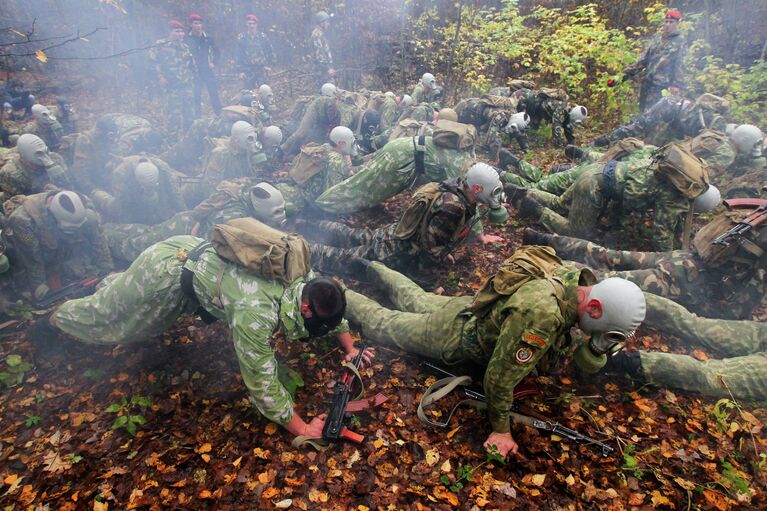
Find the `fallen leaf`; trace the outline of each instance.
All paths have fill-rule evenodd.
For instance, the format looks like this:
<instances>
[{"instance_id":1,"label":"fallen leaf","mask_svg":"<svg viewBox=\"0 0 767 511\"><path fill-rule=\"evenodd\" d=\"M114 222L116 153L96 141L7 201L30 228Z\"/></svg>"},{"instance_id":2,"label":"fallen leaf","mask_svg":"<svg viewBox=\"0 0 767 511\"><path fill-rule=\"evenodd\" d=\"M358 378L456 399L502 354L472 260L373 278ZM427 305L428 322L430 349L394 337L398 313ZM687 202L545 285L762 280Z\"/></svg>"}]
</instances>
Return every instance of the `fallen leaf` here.
<instances>
[{"instance_id":1,"label":"fallen leaf","mask_svg":"<svg viewBox=\"0 0 767 511\"><path fill-rule=\"evenodd\" d=\"M258 475L258 481L262 484L267 484L270 480L269 474L267 472L263 472Z\"/></svg>"},{"instance_id":2,"label":"fallen leaf","mask_svg":"<svg viewBox=\"0 0 767 511\"><path fill-rule=\"evenodd\" d=\"M351 455L346 462L346 466L347 468L351 468L354 464L355 463L361 459L361 455L359 451L360 450L355 449L353 453Z\"/></svg>"},{"instance_id":3,"label":"fallen leaf","mask_svg":"<svg viewBox=\"0 0 767 511\"><path fill-rule=\"evenodd\" d=\"M704 490L703 494L706 500L720 511L725 511L730 509L730 502L728 498L722 494L718 492L712 490Z\"/></svg>"},{"instance_id":4,"label":"fallen leaf","mask_svg":"<svg viewBox=\"0 0 767 511\"><path fill-rule=\"evenodd\" d=\"M108 502L100 502L96 500L94 500L93 505L93 511L108 511Z\"/></svg>"},{"instance_id":5,"label":"fallen leaf","mask_svg":"<svg viewBox=\"0 0 767 511\"><path fill-rule=\"evenodd\" d=\"M265 434L270 436L275 434L277 431L277 425L273 423L268 423L265 428Z\"/></svg>"},{"instance_id":6,"label":"fallen leaf","mask_svg":"<svg viewBox=\"0 0 767 511\"><path fill-rule=\"evenodd\" d=\"M451 472L452 468L451 465L450 460L446 460L441 466L440 469L441 472Z\"/></svg>"},{"instance_id":7,"label":"fallen leaf","mask_svg":"<svg viewBox=\"0 0 767 511\"><path fill-rule=\"evenodd\" d=\"M35 51L35 55L38 60L43 63L45 63L49 60L47 56L42 50L39 49Z\"/></svg>"},{"instance_id":8,"label":"fallen leaf","mask_svg":"<svg viewBox=\"0 0 767 511\"><path fill-rule=\"evenodd\" d=\"M691 356L697 360L702 361L706 361L710 358L706 353L699 349L696 349L691 352Z\"/></svg>"},{"instance_id":9,"label":"fallen leaf","mask_svg":"<svg viewBox=\"0 0 767 511\"><path fill-rule=\"evenodd\" d=\"M53 452L53 451L44 456L44 460L45 466L43 470L48 472L57 473L63 472L71 468L71 463L65 460L60 456L58 452Z\"/></svg>"},{"instance_id":10,"label":"fallen leaf","mask_svg":"<svg viewBox=\"0 0 767 511\"><path fill-rule=\"evenodd\" d=\"M666 506L670 508L675 508L674 504L665 496L661 494L659 490L655 490L651 492L651 499L653 506L657 507L662 506Z\"/></svg>"},{"instance_id":11,"label":"fallen leaf","mask_svg":"<svg viewBox=\"0 0 767 511\"><path fill-rule=\"evenodd\" d=\"M196 453L202 454L206 453L211 452L213 446L209 443L205 443L197 449Z\"/></svg>"},{"instance_id":12,"label":"fallen leaf","mask_svg":"<svg viewBox=\"0 0 767 511\"><path fill-rule=\"evenodd\" d=\"M447 433L447 438L449 439L453 437L461 428L461 426L459 426L455 428Z\"/></svg>"},{"instance_id":13,"label":"fallen leaf","mask_svg":"<svg viewBox=\"0 0 767 511\"><path fill-rule=\"evenodd\" d=\"M321 491L315 488L311 488L309 492L309 501L316 503L320 502L324 503L329 501L329 496L327 492Z\"/></svg>"},{"instance_id":14,"label":"fallen leaf","mask_svg":"<svg viewBox=\"0 0 767 511\"><path fill-rule=\"evenodd\" d=\"M270 499L278 495L279 494L279 490L273 487L268 487L270 488L265 489L261 495L262 500L263 499Z\"/></svg>"},{"instance_id":15,"label":"fallen leaf","mask_svg":"<svg viewBox=\"0 0 767 511\"><path fill-rule=\"evenodd\" d=\"M632 506L639 506L643 503L645 498L645 494L643 493L631 493L629 497L629 499L628 504Z\"/></svg>"},{"instance_id":16,"label":"fallen leaf","mask_svg":"<svg viewBox=\"0 0 767 511\"><path fill-rule=\"evenodd\" d=\"M515 499L517 495L516 490L510 483L506 483L502 484L497 484L493 486L493 490L498 492L510 498Z\"/></svg>"},{"instance_id":17,"label":"fallen leaf","mask_svg":"<svg viewBox=\"0 0 767 511\"><path fill-rule=\"evenodd\" d=\"M565 480L568 486L573 486L571 485L575 484L575 479L573 475L571 474L569 474L566 478Z\"/></svg>"},{"instance_id":18,"label":"fallen leaf","mask_svg":"<svg viewBox=\"0 0 767 511\"><path fill-rule=\"evenodd\" d=\"M11 474L7 476L6 476L3 481L5 484L10 485L14 484L15 482L19 480L19 476L15 474Z\"/></svg>"},{"instance_id":19,"label":"fallen leaf","mask_svg":"<svg viewBox=\"0 0 767 511\"><path fill-rule=\"evenodd\" d=\"M679 486L686 490L691 491L695 489L696 485L693 483L682 478L678 477L677 477L673 479Z\"/></svg>"},{"instance_id":20,"label":"fallen leaf","mask_svg":"<svg viewBox=\"0 0 767 511\"><path fill-rule=\"evenodd\" d=\"M265 459L269 459L271 455L270 451L268 450L264 450L258 447L253 449L253 454L256 458Z\"/></svg>"},{"instance_id":21,"label":"fallen leaf","mask_svg":"<svg viewBox=\"0 0 767 511\"><path fill-rule=\"evenodd\" d=\"M242 460L242 456L241 456L237 458L232 464L235 468L239 468L240 465Z\"/></svg>"},{"instance_id":22,"label":"fallen leaf","mask_svg":"<svg viewBox=\"0 0 767 511\"><path fill-rule=\"evenodd\" d=\"M452 506L457 507L459 503L457 496L446 488L440 485L435 487L433 493L434 497L438 499L446 501L452 505Z\"/></svg>"},{"instance_id":23,"label":"fallen leaf","mask_svg":"<svg viewBox=\"0 0 767 511\"><path fill-rule=\"evenodd\" d=\"M200 454L201 458L207 463L209 463L211 459L211 456L207 454Z\"/></svg>"},{"instance_id":24,"label":"fallen leaf","mask_svg":"<svg viewBox=\"0 0 767 511\"><path fill-rule=\"evenodd\" d=\"M289 508L292 504L292 499L285 499L276 503L275 506L278 509L285 509Z\"/></svg>"},{"instance_id":25,"label":"fallen leaf","mask_svg":"<svg viewBox=\"0 0 767 511\"><path fill-rule=\"evenodd\" d=\"M436 448L432 448L425 452L425 460L429 466L433 466L439 461L440 457L438 450Z\"/></svg>"}]
</instances>

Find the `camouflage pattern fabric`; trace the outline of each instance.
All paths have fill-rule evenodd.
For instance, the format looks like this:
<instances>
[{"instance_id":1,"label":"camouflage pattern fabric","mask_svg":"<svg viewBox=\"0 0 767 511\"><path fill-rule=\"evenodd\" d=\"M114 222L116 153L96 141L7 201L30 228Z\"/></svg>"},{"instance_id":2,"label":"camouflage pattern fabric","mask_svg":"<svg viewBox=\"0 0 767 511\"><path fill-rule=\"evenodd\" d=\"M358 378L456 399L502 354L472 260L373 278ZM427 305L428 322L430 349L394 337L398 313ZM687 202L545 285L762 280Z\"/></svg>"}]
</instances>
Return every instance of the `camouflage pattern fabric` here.
<instances>
[{"instance_id":1,"label":"camouflage pattern fabric","mask_svg":"<svg viewBox=\"0 0 767 511\"><path fill-rule=\"evenodd\" d=\"M647 307L646 324L667 334L676 335L689 344L702 346L726 358L701 361L687 355L640 351L642 372L649 381L659 385L698 393L716 398L731 397L730 393L737 399L744 399L762 401L767 393L767 324L755 321L732 321L699 317L672 301L646 293Z\"/></svg>"},{"instance_id":2,"label":"camouflage pattern fabric","mask_svg":"<svg viewBox=\"0 0 767 511\"><path fill-rule=\"evenodd\" d=\"M291 217L297 214L310 204L316 204L316 199L326 191L343 182L348 178L352 171L351 162L328 143L321 146L325 149L325 167L302 185L295 183L281 183L276 185L286 200L286 214Z\"/></svg>"},{"instance_id":3,"label":"camouflage pattern fabric","mask_svg":"<svg viewBox=\"0 0 767 511\"><path fill-rule=\"evenodd\" d=\"M762 189L767 183L767 160L763 157L754 158L750 156L739 155L721 177L715 181L724 197L730 198L743 197L760 197L764 195Z\"/></svg>"},{"instance_id":4,"label":"camouflage pattern fabric","mask_svg":"<svg viewBox=\"0 0 767 511\"><path fill-rule=\"evenodd\" d=\"M435 103L436 91L432 89L426 89L423 84L419 81L415 86L411 94L411 98L413 99L413 104L418 105L422 103Z\"/></svg>"},{"instance_id":5,"label":"camouflage pattern fabric","mask_svg":"<svg viewBox=\"0 0 767 511\"><path fill-rule=\"evenodd\" d=\"M681 89L685 89L684 70L684 57L686 53L686 41L684 35L677 33L666 38L662 33L658 33L636 62L624 70L624 76L629 77L641 74L642 78L639 97L640 110L645 110L659 99L663 90L670 87L675 87Z\"/></svg>"},{"instance_id":6,"label":"camouflage pattern fabric","mask_svg":"<svg viewBox=\"0 0 767 511\"><path fill-rule=\"evenodd\" d=\"M426 123L431 123L434 119L434 113L437 111L432 104L423 103L419 104L414 104L404 109L397 120L399 122L409 119Z\"/></svg>"},{"instance_id":7,"label":"camouflage pattern fabric","mask_svg":"<svg viewBox=\"0 0 767 511\"><path fill-rule=\"evenodd\" d=\"M83 201L88 209L88 220L74 233L65 233L60 230L55 219L45 205L46 200L56 192L49 192L29 196L24 200L30 204L17 207L7 219L6 234L11 240L17 260L13 262L26 272L26 282L32 292L40 284L48 284L48 278L55 273L59 273L62 284L66 284L93 274L110 271L114 265L100 223L100 219L87 198L83 197ZM37 213L30 214L29 209Z\"/></svg>"},{"instance_id":8,"label":"camouflage pattern fabric","mask_svg":"<svg viewBox=\"0 0 767 511\"><path fill-rule=\"evenodd\" d=\"M193 93L194 81L197 71L196 65L189 46L183 41L176 42L165 39L155 42L156 46L150 50L150 56L159 74L165 81L167 131L173 140L177 140L189 127L193 119Z\"/></svg>"},{"instance_id":9,"label":"camouflage pattern fabric","mask_svg":"<svg viewBox=\"0 0 767 511\"><path fill-rule=\"evenodd\" d=\"M520 100L517 109L518 112L526 111L530 117L530 127L535 130L540 126L541 122L545 121L551 124L552 131L552 135L555 145L563 147L567 144L574 144L575 142L573 126L569 123L569 111L567 102L548 97L539 91L536 91L528 94Z\"/></svg>"},{"instance_id":10,"label":"camouflage pattern fabric","mask_svg":"<svg viewBox=\"0 0 767 511\"><path fill-rule=\"evenodd\" d=\"M318 87L322 84L333 79L329 75L329 70L334 67L333 56L324 32L322 28L318 26L313 29L310 38L311 53L310 58L310 66L316 74Z\"/></svg>"},{"instance_id":11,"label":"camouflage pattern fabric","mask_svg":"<svg viewBox=\"0 0 767 511\"><path fill-rule=\"evenodd\" d=\"M281 148L284 154L289 155L295 154L299 151L301 146L310 142L323 143L327 141L330 131L337 126L346 126L353 130L354 108L336 98L321 96L313 100L307 108L296 131L282 144Z\"/></svg>"},{"instance_id":12,"label":"camouflage pattern fabric","mask_svg":"<svg viewBox=\"0 0 767 511\"><path fill-rule=\"evenodd\" d=\"M416 138L395 139L374 154L373 158L364 164L356 174L327 190L316 199L315 204L324 211L334 214L350 213L374 206L404 190L409 184L422 177L427 181L439 182L462 175L475 160L470 153L436 146L430 137L425 137L424 148L424 176L416 175L415 162Z\"/></svg>"},{"instance_id":13,"label":"camouflage pattern fabric","mask_svg":"<svg viewBox=\"0 0 767 511\"><path fill-rule=\"evenodd\" d=\"M267 81L267 76L264 68L273 66L276 60L271 43L266 35L262 32L258 32L252 36L249 32L241 33L237 36L237 65L240 73L244 73L246 76L245 86L249 88L256 88Z\"/></svg>"},{"instance_id":14,"label":"camouflage pattern fabric","mask_svg":"<svg viewBox=\"0 0 767 511\"><path fill-rule=\"evenodd\" d=\"M87 194L92 192L96 188L107 191L111 191L111 173L108 169L113 156L111 144L98 138L93 130L78 135L74 147L74 159L71 169L71 173L76 185L77 190Z\"/></svg>"},{"instance_id":15,"label":"camouflage pattern fabric","mask_svg":"<svg viewBox=\"0 0 767 511\"><path fill-rule=\"evenodd\" d=\"M471 124L476 127L483 145L488 149L491 158L497 159L498 151L505 145L504 140L508 137L504 131L512 112L505 109L492 107L484 98L468 98L461 101L456 105L455 109L458 115L459 122Z\"/></svg>"},{"instance_id":16,"label":"camouflage pattern fabric","mask_svg":"<svg viewBox=\"0 0 767 511\"><path fill-rule=\"evenodd\" d=\"M381 132L383 132L394 126L399 116L398 106L394 98L386 97L377 109L380 115L380 119L379 124Z\"/></svg>"},{"instance_id":17,"label":"camouflage pattern fabric","mask_svg":"<svg viewBox=\"0 0 767 511\"><path fill-rule=\"evenodd\" d=\"M259 153L253 154L248 151L242 149L233 147L231 142L230 143L214 148L210 153L204 165L203 174L204 180L208 183L214 186L224 180L234 180L240 178L254 178L262 176L265 171L262 165L267 159L263 153Z\"/></svg>"},{"instance_id":18,"label":"camouflage pattern fabric","mask_svg":"<svg viewBox=\"0 0 767 511\"><path fill-rule=\"evenodd\" d=\"M28 133L36 135L45 142L50 151L57 151L65 134L64 129L58 120L54 120L50 124L42 121L35 121L31 123L26 127L22 129L21 133Z\"/></svg>"},{"instance_id":19,"label":"camouflage pattern fabric","mask_svg":"<svg viewBox=\"0 0 767 511\"><path fill-rule=\"evenodd\" d=\"M279 329L289 342L308 337L300 312L300 298L305 280L301 278L286 286L277 281L266 280L220 259L212 248L205 251L197 262L186 260L186 254L205 240L190 236L177 236L151 247L141 254L125 272L114 275L92 296L67 302L58 308L52 317L52 322L63 332L87 343L108 345L143 341L164 331L172 325L181 314L191 312L193 307L181 289L180 277L183 266L194 272L193 286L199 305L217 318L225 320L229 325L243 380L256 407L267 418L280 424L286 424L294 414L291 396L278 380L277 362L270 347L270 340Z\"/></svg>"},{"instance_id":20,"label":"camouflage pattern fabric","mask_svg":"<svg viewBox=\"0 0 767 511\"><path fill-rule=\"evenodd\" d=\"M36 168L25 164L17 153L12 154L0 170L0 190L5 193L6 199L16 195L29 195L43 192L48 187L57 187L61 189L73 189L73 182L63 158L56 153L50 152L50 156L54 162L52 166L45 168Z\"/></svg>"},{"instance_id":21,"label":"camouflage pattern fabric","mask_svg":"<svg viewBox=\"0 0 767 511\"><path fill-rule=\"evenodd\" d=\"M568 332L577 320L577 284L590 285L595 282L588 270L578 270L568 267L551 279L530 281L514 294L495 303L488 315L480 319L464 312L472 297L445 297L427 293L406 277L376 262L370 265L368 272L376 288L384 290L397 310L387 309L360 294L347 290L347 319L361 326L362 335L374 342L398 347L403 350L436 359L446 364L472 362L486 366L484 386L488 401L488 415L494 432L504 433L510 430L509 411L513 402L513 388L535 368L540 374L554 371L573 347Z\"/></svg>"}]
</instances>

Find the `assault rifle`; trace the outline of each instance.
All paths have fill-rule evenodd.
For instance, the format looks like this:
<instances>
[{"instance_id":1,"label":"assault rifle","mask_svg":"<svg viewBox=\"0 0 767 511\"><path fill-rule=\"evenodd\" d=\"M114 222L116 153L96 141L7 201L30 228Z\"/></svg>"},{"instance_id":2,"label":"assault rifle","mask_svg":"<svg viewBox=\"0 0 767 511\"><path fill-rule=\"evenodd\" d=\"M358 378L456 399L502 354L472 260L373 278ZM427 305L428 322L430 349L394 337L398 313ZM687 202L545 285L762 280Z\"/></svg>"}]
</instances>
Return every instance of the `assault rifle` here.
<instances>
[{"instance_id":1,"label":"assault rifle","mask_svg":"<svg viewBox=\"0 0 767 511\"><path fill-rule=\"evenodd\" d=\"M513 402L510 414L513 421L519 423L538 429L548 431L556 435L587 445L593 445L601 448L601 453L603 457L608 457L614 448L600 441L566 427L557 422L519 405L517 401ZM486 396L480 392L464 387L463 391L468 399L484 403L486 403ZM461 378L444 369L429 363L424 363L424 365L451 378ZM515 398L524 395L529 395L536 392L525 391L519 392L515 388Z\"/></svg>"},{"instance_id":2,"label":"assault rifle","mask_svg":"<svg viewBox=\"0 0 767 511\"><path fill-rule=\"evenodd\" d=\"M34 303L35 307L39 309L47 309L61 300L79 298L93 294L98 283L102 280L102 276L90 276L80 280L63 286L57 290L50 292L42 299Z\"/></svg>"},{"instance_id":3,"label":"assault rifle","mask_svg":"<svg viewBox=\"0 0 767 511\"><path fill-rule=\"evenodd\" d=\"M731 199L724 201L725 206L729 209L741 207L756 207L756 209L745 218L737 223L732 227L714 239L712 243L716 245L728 246L733 242L740 243L743 236L749 231L767 221L767 200L761 199L744 198L742 199Z\"/></svg>"},{"instance_id":4,"label":"assault rifle","mask_svg":"<svg viewBox=\"0 0 767 511\"><path fill-rule=\"evenodd\" d=\"M353 389L355 378L357 378L356 371L359 369L366 346L364 341L359 348L358 354L351 363L355 370L353 372L349 367L345 370L339 382L335 385L331 407L324 425L322 435L323 439L337 441L344 439L357 443L362 443L364 436L349 430L343 424L347 409L347 405L350 400Z\"/></svg>"}]
</instances>

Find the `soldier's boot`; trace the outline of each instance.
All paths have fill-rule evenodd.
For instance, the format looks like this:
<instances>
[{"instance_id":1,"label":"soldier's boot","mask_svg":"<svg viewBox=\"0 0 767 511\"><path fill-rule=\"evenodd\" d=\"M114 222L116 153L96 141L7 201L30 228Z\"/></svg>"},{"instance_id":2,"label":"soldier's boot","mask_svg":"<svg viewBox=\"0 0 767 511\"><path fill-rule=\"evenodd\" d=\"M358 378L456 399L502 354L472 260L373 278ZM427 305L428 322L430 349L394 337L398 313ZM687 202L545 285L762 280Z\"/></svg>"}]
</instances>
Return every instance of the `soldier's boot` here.
<instances>
[{"instance_id":1,"label":"soldier's boot","mask_svg":"<svg viewBox=\"0 0 767 511\"><path fill-rule=\"evenodd\" d=\"M498 151L499 159L499 165L500 169L505 170L512 168L520 171L520 159L518 158L510 151L506 149L502 149Z\"/></svg>"},{"instance_id":2,"label":"soldier's boot","mask_svg":"<svg viewBox=\"0 0 767 511\"><path fill-rule=\"evenodd\" d=\"M29 339L31 343L35 348L36 353L41 359L46 360L50 359L58 354L65 355L78 344L73 338L65 334L53 325L50 320L55 310L54 309L35 321L29 330Z\"/></svg>"},{"instance_id":3,"label":"soldier's boot","mask_svg":"<svg viewBox=\"0 0 767 511\"><path fill-rule=\"evenodd\" d=\"M368 269L371 263L370 260L358 256L354 256L349 258L345 261L347 270L350 277L363 282L371 282L371 279L368 273Z\"/></svg>"},{"instance_id":4,"label":"soldier's boot","mask_svg":"<svg viewBox=\"0 0 767 511\"><path fill-rule=\"evenodd\" d=\"M556 235L547 233L544 233L531 228L525 228L523 235L523 245L536 245L551 246L552 243Z\"/></svg>"},{"instance_id":5,"label":"soldier's boot","mask_svg":"<svg viewBox=\"0 0 767 511\"><path fill-rule=\"evenodd\" d=\"M565 147L564 152L565 156L571 161L578 162L585 158L586 153L583 149L576 145L570 144Z\"/></svg>"},{"instance_id":6,"label":"soldier's boot","mask_svg":"<svg viewBox=\"0 0 767 511\"><path fill-rule=\"evenodd\" d=\"M527 196L528 189L514 184L509 183L504 185L504 191L506 195L508 202L515 207L519 207L520 202Z\"/></svg>"},{"instance_id":7,"label":"soldier's boot","mask_svg":"<svg viewBox=\"0 0 767 511\"><path fill-rule=\"evenodd\" d=\"M556 164L551 167L549 174L550 175L556 174L570 169L573 168L573 164L568 163L566 164Z\"/></svg>"},{"instance_id":8,"label":"soldier's boot","mask_svg":"<svg viewBox=\"0 0 767 511\"><path fill-rule=\"evenodd\" d=\"M540 220L544 210L544 206L533 198L527 195L521 200L518 210L518 217L530 219L536 221Z\"/></svg>"},{"instance_id":9,"label":"soldier's boot","mask_svg":"<svg viewBox=\"0 0 767 511\"><path fill-rule=\"evenodd\" d=\"M633 381L645 383L646 379L643 369L639 351L624 351L619 352L608 359L606 364L599 372L599 374L623 374L628 375Z\"/></svg>"},{"instance_id":10,"label":"soldier's boot","mask_svg":"<svg viewBox=\"0 0 767 511\"><path fill-rule=\"evenodd\" d=\"M607 147L610 143L609 137L606 135L602 135L591 141L588 145L591 147Z\"/></svg>"}]
</instances>

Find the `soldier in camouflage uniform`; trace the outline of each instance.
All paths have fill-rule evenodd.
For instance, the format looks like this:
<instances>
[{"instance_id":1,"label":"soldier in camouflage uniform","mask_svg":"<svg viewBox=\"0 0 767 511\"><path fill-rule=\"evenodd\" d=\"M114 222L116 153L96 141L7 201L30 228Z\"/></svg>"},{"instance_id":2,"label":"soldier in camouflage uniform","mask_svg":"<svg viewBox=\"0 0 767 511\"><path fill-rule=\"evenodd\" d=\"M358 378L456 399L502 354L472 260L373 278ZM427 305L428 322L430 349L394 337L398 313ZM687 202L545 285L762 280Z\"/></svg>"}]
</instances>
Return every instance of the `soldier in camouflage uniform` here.
<instances>
[{"instance_id":1,"label":"soldier in camouflage uniform","mask_svg":"<svg viewBox=\"0 0 767 511\"><path fill-rule=\"evenodd\" d=\"M57 97L54 109L56 118L62 126L65 135L73 134L78 132L78 119L77 114L71 102L67 98L61 97Z\"/></svg>"},{"instance_id":2,"label":"soldier in camouflage uniform","mask_svg":"<svg viewBox=\"0 0 767 511\"><path fill-rule=\"evenodd\" d=\"M189 47L184 41L185 34L183 23L177 20L172 20L168 23L170 30L168 38L157 41L150 54L160 84L164 89L166 96L166 106L167 130L172 140L177 140L190 126L194 118L194 102L193 95L194 83L197 70L194 58Z\"/></svg>"},{"instance_id":3,"label":"soldier in camouflage uniform","mask_svg":"<svg viewBox=\"0 0 767 511\"><path fill-rule=\"evenodd\" d=\"M64 129L58 120L48 108L40 104L36 104L32 106L32 110L34 121L22 130L22 133L28 133L36 135L44 141L49 149L53 151L58 151L64 134Z\"/></svg>"},{"instance_id":4,"label":"soldier in camouflage uniform","mask_svg":"<svg viewBox=\"0 0 767 511\"><path fill-rule=\"evenodd\" d=\"M511 95L518 101L517 112L526 112L530 118L530 123L533 129L537 129L543 120L551 124L553 141L556 145L562 147L568 144L574 144L574 129L587 118L587 110L581 106L569 107L567 97L560 89L542 89L534 91L529 89L520 89ZM526 141L524 144L520 143L520 147L527 147Z\"/></svg>"},{"instance_id":5,"label":"soldier in camouflage uniform","mask_svg":"<svg viewBox=\"0 0 767 511\"><path fill-rule=\"evenodd\" d=\"M11 154L6 162L0 170L0 191L1 189L4 201L16 195L28 195L42 192L48 187L71 188L73 183L62 157L55 153L50 153L44 142L37 136L30 134L25 134L20 136L17 142L17 154Z\"/></svg>"},{"instance_id":6,"label":"soldier in camouflage uniform","mask_svg":"<svg viewBox=\"0 0 767 511\"><path fill-rule=\"evenodd\" d=\"M683 63L686 50L686 41L684 36L678 32L678 24L681 19L681 11L674 9L667 12L665 17L663 30L655 36L647 49L643 52L638 61L625 69L623 73L624 80L641 76L641 81L639 99L639 106L641 111L645 110L661 98L661 94L664 89L669 89L672 94L678 94L685 88Z\"/></svg>"},{"instance_id":7,"label":"soldier in camouflage uniform","mask_svg":"<svg viewBox=\"0 0 767 511\"><path fill-rule=\"evenodd\" d=\"M268 160L262 151L263 147L258 140L258 136L254 127L245 121L237 121L231 126L229 139L227 144L214 148L206 160L203 172L204 179L210 184L214 185L224 180L231 180L239 178L252 178L263 174L263 168L259 165Z\"/></svg>"},{"instance_id":8,"label":"soldier in camouflage uniform","mask_svg":"<svg viewBox=\"0 0 767 511\"><path fill-rule=\"evenodd\" d=\"M767 160L762 153L764 141L764 136L759 128L753 125L741 125L733 128L729 135L729 139L737 154L732 164L725 168L719 175L715 175L714 179L722 183L723 193L727 198L742 197L758 197L762 195L762 190L765 184L765 169L767 169Z\"/></svg>"},{"instance_id":9,"label":"soldier in camouflage uniform","mask_svg":"<svg viewBox=\"0 0 767 511\"><path fill-rule=\"evenodd\" d=\"M315 418L307 425L295 411L293 400L278 378L278 363L269 344L278 331L290 342L334 332L349 361L358 353L342 319L345 307L343 292L335 282L325 279L313 279L311 272L289 284L263 278L241 267L222 260L205 240L190 236L175 236L148 249L124 272L111 276L93 296L64 303L55 310L49 320L40 320L31 335L40 343L46 335L56 337L62 333L89 344L110 345L139 342L160 334L174 324L180 315L202 308L212 318L226 321L229 326L243 381L255 406L266 418L279 424L295 435L320 437L324 423L322 417ZM183 272L191 272L191 287L182 286ZM365 359L369 363L371 354L367 352Z\"/></svg>"},{"instance_id":10,"label":"soldier in camouflage uniform","mask_svg":"<svg viewBox=\"0 0 767 511\"><path fill-rule=\"evenodd\" d=\"M712 94L705 93L692 102L676 95L670 95L660 99L648 109L607 134L602 135L593 140L589 145L596 147L604 147L628 137L634 137L647 140L656 145L663 145L671 141L697 136L702 131L708 129L725 132L727 123L725 117L729 109L729 102Z\"/></svg>"},{"instance_id":11,"label":"soldier in camouflage uniform","mask_svg":"<svg viewBox=\"0 0 767 511\"><path fill-rule=\"evenodd\" d=\"M498 159L498 152L503 147L506 134L506 129L513 114L517 113L517 98L484 95L480 98L468 98L460 101L455 108L458 115L458 122L474 125L483 137L483 145L487 148L492 159ZM527 150L526 143L527 137L521 136L522 130L517 138L523 151Z\"/></svg>"},{"instance_id":12,"label":"soldier in camouflage uniform","mask_svg":"<svg viewBox=\"0 0 767 511\"><path fill-rule=\"evenodd\" d=\"M374 206L404 190L410 184L419 179L435 182L440 182L450 178L458 177L475 162L472 153L438 146L433 142L432 137L428 136L423 139L423 146L419 142L420 137L410 138L399 138L391 141L375 153L372 159L365 163L355 175L325 191L314 203L321 209L331 214L341 214L350 213ZM418 163L423 154L422 165Z\"/></svg>"},{"instance_id":13,"label":"soldier in camouflage uniform","mask_svg":"<svg viewBox=\"0 0 767 511\"><path fill-rule=\"evenodd\" d=\"M268 81L268 75L275 62L275 58L271 43L265 34L258 30L258 16L249 13L246 17L247 31L237 36L237 63L240 70L239 76L247 88L253 89Z\"/></svg>"},{"instance_id":14,"label":"soldier in camouflage uniform","mask_svg":"<svg viewBox=\"0 0 767 511\"><path fill-rule=\"evenodd\" d=\"M336 73L334 66L332 53L324 33L330 27L330 16L324 11L319 11L314 16L316 25L311 34L310 39L310 43L312 51L310 58L312 67L314 68L318 85L321 85L327 82L332 81Z\"/></svg>"},{"instance_id":15,"label":"soldier in camouflage uniform","mask_svg":"<svg viewBox=\"0 0 767 511\"><path fill-rule=\"evenodd\" d=\"M377 289L384 290L397 310L386 309L374 301L354 291L347 290L347 318L360 326L363 338L437 360L445 364L476 363L486 367L484 378L488 415L493 430L484 446L495 445L503 456L517 452L517 445L511 436L509 411L512 405L514 387L535 368L540 375L555 371L576 347L568 332L576 323L585 331L596 335L611 329L628 336L644 319L644 301L642 293L635 285L620 279L611 279L595 286L596 280L589 270L561 264L550 278L530 280L512 294L498 297L484 314L467 311L473 297L447 297L427 293L406 277L376 261L368 266L367 275ZM610 310L618 301L626 306L622 315ZM599 320L594 320L597 310L601 316Z\"/></svg>"},{"instance_id":16,"label":"soldier in camouflage uniform","mask_svg":"<svg viewBox=\"0 0 767 511\"><path fill-rule=\"evenodd\" d=\"M424 73L422 77L414 88L410 96L411 96L414 105L418 105L422 103L433 104L433 109L438 111L439 107L437 103L438 99L442 92L436 81L434 75L430 73Z\"/></svg>"},{"instance_id":17,"label":"soldier in camouflage uniform","mask_svg":"<svg viewBox=\"0 0 767 511\"><path fill-rule=\"evenodd\" d=\"M281 228L286 221L285 200L281 193L270 184L263 182L255 184L246 180L238 182L225 181L220 183L212 194L192 210L184 211L157 225L133 224L106 224L104 230L110 250L114 258L129 263L150 246L172 236L189 234L209 239L215 225L222 224L234 219L250 217L255 218L275 228Z\"/></svg>"},{"instance_id":18,"label":"soldier in camouflage uniform","mask_svg":"<svg viewBox=\"0 0 767 511\"><path fill-rule=\"evenodd\" d=\"M337 126L344 126L352 128L356 113L354 107L342 100L339 95L319 96L312 101L307 108L296 131L288 137L281 147L282 152L287 156L293 155L299 152L301 146L310 142L321 142L325 141L330 130Z\"/></svg>"},{"instance_id":19,"label":"soldier in camouflage uniform","mask_svg":"<svg viewBox=\"0 0 767 511\"><path fill-rule=\"evenodd\" d=\"M375 230L352 228L337 222L321 221L316 225L322 244L312 244L312 266L329 273L342 274L349 272L348 262L356 257L380 261L392 268L418 278L423 277L423 271L431 271L451 256L451 252L474 231L483 243L503 241L500 237L483 235L477 208L478 202L494 209L501 207L503 198L501 184L495 169L484 163L477 163L467 172L466 177L448 180L440 184L428 183L415 192L410 206L404 209L399 221Z\"/></svg>"},{"instance_id":20,"label":"soldier in camouflage uniform","mask_svg":"<svg viewBox=\"0 0 767 511\"><path fill-rule=\"evenodd\" d=\"M91 208L88 199L70 191L57 192L47 192L28 196L8 217L5 233L11 241L14 251L15 261L25 272L27 288L33 292L36 299L42 299L57 283L66 284L93 274L107 272L113 270L113 262L102 231L98 214Z\"/></svg>"},{"instance_id":21,"label":"soldier in camouflage uniform","mask_svg":"<svg viewBox=\"0 0 767 511\"><path fill-rule=\"evenodd\" d=\"M124 157L114 170L112 180L112 194L101 190L95 190L91 196L102 218L108 222L131 223L154 225L167 220L177 213L188 210L174 179L175 172L161 159L145 155Z\"/></svg>"}]
</instances>

